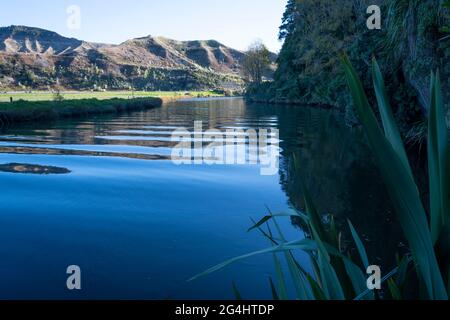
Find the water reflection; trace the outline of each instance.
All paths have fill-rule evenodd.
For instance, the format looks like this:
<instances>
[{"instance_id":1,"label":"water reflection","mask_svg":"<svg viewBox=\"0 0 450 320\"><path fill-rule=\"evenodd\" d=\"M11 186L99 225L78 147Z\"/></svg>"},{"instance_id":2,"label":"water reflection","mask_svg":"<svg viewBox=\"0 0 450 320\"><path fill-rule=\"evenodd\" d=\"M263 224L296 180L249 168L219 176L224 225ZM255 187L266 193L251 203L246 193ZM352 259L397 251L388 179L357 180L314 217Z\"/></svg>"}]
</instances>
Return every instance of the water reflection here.
<instances>
[{"instance_id":1,"label":"water reflection","mask_svg":"<svg viewBox=\"0 0 450 320\"><path fill-rule=\"evenodd\" d=\"M367 146L364 132L358 128L352 128L347 126L340 115L326 110L305 109L298 112L297 117L293 118L283 112L279 113L280 123L291 122L291 125L281 127L281 134L283 153L281 176L281 183L293 206L298 209L303 210L304 206L300 180L303 180L319 212L323 213L323 218L325 222L330 220L330 214L336 218L343 234L343 246L353 243L347 224L347 218L356 226L369 252L371 263L381 265L387 269L392 267L395 263L395 254L403 249L401 244L403 239L401 231L393 215L393 209L371 153Z\"/></svg>"},{"instance_id":2,"label":"water reflection","mask_svg":"<svg viewBox=\"0 0 450 320\"><path fill-rule=\"evenodd\" d=\"M14 173L25 174L38 174L42 175L55 174L66 174L72 172L66 168L57 167L51 166L45 166L29 164L15 163L8 163L6 164L0 164L0 172Z\"/></svg>"},{"instance_id":3,"label":"water reflection","mask_svg":"<svg viewBox=\"0 0 450 320\"><path fill-rule=\"evenodd\" d=\"M347 127L338 115L326 110L314 110L298 107L266 105L247 105L240 99L185 101L169 104L157 109L115 116L105 115L86 120L66 120L53 123L31 124L1 132L0 140L0 178L4 183L0 184L0 244L0 256L5 257L0 266L8 281L0 284L0 298L67 298L69 293L57 284L65 282L57 272L76 262L83 266L83 272L92 278L79 298L121 299L184 298L223 299L233 297L229 284L234 280L249 299L263 299L272 296L266 285L266 274L273 272L271 257L260 257L195 283L185 283L191 276L225 259L268 246L264 238L246 231L251 224L250 217L256 219L266 214L265 205L277 213L293 207L301 210L303 206L298 173L291 168L293 154L300 163L301 175L325 221L330 213L336 216L344 231L344 240L349 238L344 227L346 219L350 219L364 239L373 263L391 265L402 234L392 218L390 203L361 131ZM171 150L178 143L171 139L172 132L181 126L193 133L195 121L202 121L204 129L278 129L281 154L279 176L261 177L260 165L210 166L205 164L177 166L170 160ZM10 175L8 169L29 173L71 170L71 175ZM283 226L289 239L298 239L302 234L287 220ZM35 267L32 271L21 266L27 265L33 260ZM248 139L237 140L239 144L249 144ZM22 281L30 277L34 281Z\"/></svg>"}]
</instances>

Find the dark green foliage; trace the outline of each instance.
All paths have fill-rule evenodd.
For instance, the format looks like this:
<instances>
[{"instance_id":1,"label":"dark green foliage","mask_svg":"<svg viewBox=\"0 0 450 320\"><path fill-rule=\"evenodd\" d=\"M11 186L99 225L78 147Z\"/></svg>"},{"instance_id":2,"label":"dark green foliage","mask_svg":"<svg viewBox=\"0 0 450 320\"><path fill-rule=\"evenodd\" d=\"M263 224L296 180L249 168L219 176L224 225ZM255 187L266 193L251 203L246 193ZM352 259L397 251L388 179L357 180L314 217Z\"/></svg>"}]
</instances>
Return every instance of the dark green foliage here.
<instances>
[{"instance_id":1,"label":"dark green foliage","mask_svg":"<svg viewBox=\"0 0 450 320\"><path fill-rule=\"evenodd\" d=\"M325 0L289 0L280 30L280 39L286 39L278 59L278 67L273 84L258 88L250 87L248 93L248 97L257 100L311 104L331 105L352 116L354 111L348 107L351 100L345 85L344 75L337 60L340 53L345 52L352 61L357 61L354 66L362 78L364 88L371 89L370 73L366 72L371 60L375 56L382 66L387 86L387 93L396 119L401 119L400 125L402 133L426 116L430 97L428 84L429 70L440 68L442 73L443 90L447 102L450 89L449 42L440 40L446 35L440 29L449 23L445 16L448 9L442 8L443 1L431 0L390 0L364 1L343 0L331 3ZM380 5L382 12L382 30L369 30L366 25L367 16L367 7L373 4ZM370 101L376 101L372 90L368 90Z\"/></svg>"},{"instance_id":2,"label":"dark green foliage","mask_svg":"<svg viewBox=\"0 0 450 320\"><path fill-rule=\"evenodd\" d=\"M356 300L377 298L399 300L407 298L405 290L407 282L415 284L417 289L414 293L414 299L447 300L450 288L446 287L449 277L449 208L448 204L449 176L448 156L449 158L448 131L445 122L439 75L432 74L429 107L428 163L430 171L430 192L435 193L431 200L431 216L427 216L407 158L397 125L394 120L388 99L384 81L379 67L374 59L372 63L373 83L383 126L382 130L371 107L359 76L347 57L343 57L342 62L356 113L365 132L387 190L394 205L396 215L408 241L408 253L401 258L397 257L397 266L383 277L384 290L376 293L367 289L364 272L366 267L372 263L362 240L351 222L347 223L358 253L358 262L341 247L341 236L332 218L327 227L318 212L307 188L302 184L305 213L294 211L278 214L270 213L248 230L258 230L272 243L272 247L254 252L231 259L213 267L194 277L191 280L213 273L233 263L261 254L273 254L279 288L285 287L286 279L282 273L277 255L284 256L299 300L335 300L352 299ZM276 220L280 217L295 217L303 221L305 236L300 240L287 242ZM310 256L312 273L307 271L295 259L293 251L301 250ZM281 299L280 290L270 279L270 288L274 299ZM271 231L272 222L279 234L274 236ZM294 157L295 167L299 168L301 164ZM267 225L267 231L262 228Z\"/></svg>"},{"instance_id":3,"label":"dark green foliage","mask_svg":"<svg viewBox=\"0 0 450 320\"><path fill-rule=\"evenodd\" d=\"M439 76L432 75L429 107L430 111L428 143L430 176L430 191L433 195L430 200L431 206L431 219L428 218L416 184L395 122L392 116L385 92L384 84L377 64L373 60L374 85L377 91L378 108L383 115L382 120L384 128L384 133L381 129L373 112L360 79L347 57L343 57L343 63L346 77L352 96L353 104L366 134L392 202L398 219L409 244L410 250L417 267L417 272L426 289L424 293L430 299L448 299L447 290L443 280L448 271L441 273L437 258L434 249L434 245L442 234L449 215L447 203L448 193L448 131L445 122ZM432 226L430 231L429 224L430 220Z\"/></svg>"},{"instance_id":4,"label":"dark green foliage","mask_svg":"<svg viewBox=\"0 0 450 320\"><path fill-rule=\"evenodd\" d=\"M279 38L280 40L284 40L287 36L294 33L296 24L296 0L289 0L284 15L283 14L282 24L280 28Z\"/></svg>"}]
</instances>

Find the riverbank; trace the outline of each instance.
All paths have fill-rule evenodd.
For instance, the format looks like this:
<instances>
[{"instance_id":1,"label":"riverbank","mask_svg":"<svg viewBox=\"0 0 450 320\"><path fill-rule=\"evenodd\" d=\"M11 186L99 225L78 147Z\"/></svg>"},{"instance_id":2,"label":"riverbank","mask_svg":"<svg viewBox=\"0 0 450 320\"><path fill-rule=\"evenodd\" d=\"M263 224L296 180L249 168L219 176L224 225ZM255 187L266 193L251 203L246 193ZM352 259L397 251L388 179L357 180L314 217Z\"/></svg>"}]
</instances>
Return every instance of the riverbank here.
<instances>
[{"instance_id":1,"label":"riverbank","mask_svg":"<svg viewBox=\"0 0 450 320\"><path fill-rule=\"evenodd\" d=\"M166 92L157 91L151 92L123 91L87 92L66 92L54 93L46 91L34 91L32 92L6 92L0 93L0 127L6 126L18 123L38 121L52 120L60 118L65 118L125 112L141 110L159 107L164 103L186 98L198 98L221 97L227 96L225 94L217 91L188 91Z\"/></svg>"},{"instance_id":2,"label":"riverbank","mask_svg":"<svg viewBox=\"0 0 450 320\"><path fill-rule=\"evenodd\" d=\"M121 99L142 98L153 98L174 99L186 97L208 97L223 96L226 94L218 91L101 91L97 92L85 91L62 91L58 94L65 100L71 100L90 99L107 100L117 98ZM3 92L0 92L0 102L10 102L12 97L13 101L23 100L28 101L53 101L55 98L55 93L50 91L7 91Z\"/></svg>"},{"instance_id":3,"label":"riverbank","mask_svg":"<svg viewBox=\"0 0 450 320\"><path fill-rule=\"evenodd\" d=\"M89 99L66 100L58 101L28 101L20 100L15 102L5 103L0 103L0 126L2 127L18 123L51 120L63 118L77 117L104 114L143 110L147 109L160 107L167 98L147 97L145 98L123 99L116 98L100 100L95 98Z\"/></svg>"}]
</instances>

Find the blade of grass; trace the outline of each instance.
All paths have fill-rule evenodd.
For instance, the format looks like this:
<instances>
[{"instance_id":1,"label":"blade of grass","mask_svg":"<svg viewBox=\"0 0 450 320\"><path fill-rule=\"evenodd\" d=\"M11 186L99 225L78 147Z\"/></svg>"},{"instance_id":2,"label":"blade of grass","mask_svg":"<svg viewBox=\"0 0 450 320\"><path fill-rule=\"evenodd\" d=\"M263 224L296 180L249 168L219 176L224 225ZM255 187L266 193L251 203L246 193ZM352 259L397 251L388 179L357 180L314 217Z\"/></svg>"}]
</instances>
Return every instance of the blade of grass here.
<instances>
[{"instance_id":1,"label":"blade of grass","mask_svg":"<svg viewBox=\"0 0 450 320\"><path fill-rule=\"evenodd\" d=\"M307 188L302 179L300 179L300 185L304 200L305 204L305 209L307 216L309 220L309 224L314 227L320 238L321 239L329 243L332 243L329 238L327 234L321 218L314 205L311 197ZM302 177L300 169L300 165L298 160L294 154L293 158L294 164L294 169L298 176Z\"/></svg>"},{"instance_id":2,"label":"blade of grass","mask_svg":"<svg viewBox=\"0 0 450 320\"><path fill-rule=\"evenodd\" d=\"M279 291L279 298L282 300L288 300L288 297L286 287L285 278L281 264L276 253L274 253L273 256L275 268ZM273 239L273 235L271 230L269 224L267 224L268 232L270 239ZM273 246L275 243L271 242ZM262 231L260 227L259 229Z\"/></svg>"},{"instance_id":3,"label":"blade of grass","mask_svg":"<svg viewBox=\"0 0 450 320\"><path fill-rule=\"evenodd\" d=\"M349 261L351 260L344 259L344 263L348 274L352 282L353 288L355 292L356 295L359 295L364 292L367 288L366 278L360 268L359 268L354 264ZM364 297L365 299L363 300L373 300L374 298L373 292Z\"/></svg>"},{"instance_id":4,"label":"blade of grass","mask_svg":"<svg viewBox=\"0 0 450 320\"><path fill-rule=\"evenodd\" d=\"M269 278L269 281L271 289L273 300L277 300L276 301L280 300L280 299L277 292L274 284L272 278Z\"/></svg>"},{"instance_id":5,"label":"blade of grass","mask_svg":"<svg viewBox=\"0 0 450 320\"><path fill-rule=\"evenodd\" d=\"M242 296L239 291L234 281L232 283L232 287L234 295L236 300L243 300Z\"/></svg>"},{"instance_id":6,"label":"blade of grass","mask_svg":"<svg viewBox=\"0 0 450 320\"><path fill-rule=\"evenodd\" d=\"M316 280L298 263L292 253L293 252L289 252L291 259L290 259L295 265L308 282L311 289L312 294L315 300L326 300L325 294L323 292L320 286ZM313 266L313 268L316 268L317 262L313 259L312 258L312 254L313 253L309 252L308 253L311 258L311 262ZM272 238L273 236L270 230L270 227L268 226L269 231L268 232L270 237ZM280 234L280 235L284 240L284 237L281 231L282 230L279 230ZM284 289L282 290L286 291L285 286L284 284ZM281 279L284 280L284 278L282 275ZM276 223L277 228L279 228L279 225L278 227ZM259 229L262 231L260 228ZM286 296L287 298L287 293Z\"/></svg>"},{"instance_id":7,"label":"blade of grass","mask_svg":"<svg viewBox=\"0 0 450 320\"><path fill-rule=\"evenodd\" d=\"M348 220L348 222L351 232L353 238L364 267L367 269L369 265L369 262L367 254L364 246L359 236L350 220Z\"/></svg>"},{"instance_id":8,"label":"blade of grass","mask_svg":"<svg viewBox=\"0 0 450 320\"><path fill-rule=\"evenodd\" d=\"M317 281L305 270L296 262L297 265L299 269L304 275L309 283L314 296L315 300L326 300L326 297L321 287Z\"/></svg>"},{"instance_id":9,"label":"blade of grass","mask_svg":"<svg viewBox=\"0 0 450 320\"><path fill-rule=\"evenodd\" d=\"M322 239L330 244L331 242L327 234L324 226L320 216L313 204L312 199L310 195L308 190L304 184L302 180L301 182L301 186L303 194L303 196L305 204L305 210L309 219L310 224L316 231L320 239Z\"/></svg>"},{"instance_id":10,"label":"blade of grass","mask_svg":"<svg viewBox=\"0 0 450 320\"><path fill-rule=\"evenodd\" d=\"M449 199L450 186L449 163L448 130L446 125L442 97L440 79L439 74L432 75L431 96L431 101L429 118L428 147L429 180L430 194L430 204L431 228L433 243L436 243L449 217Z\"/></svg>"},{"instance_id":11,"label":"blade of grass","mask_svg":"<svg viewBox=\"0 0 450 320\"><path fill-rule=\"evenodd\" d=\"M276 254L273 254L276 276L278 285L279 297L282 300L288 300L288 297L286 288L285 279L281 265L281 264Z\"/></svg>"},{"instance_id":12,"label":"blade of grass","mask_svg":"<svg viewBox=\"0 0 450 320\"><path fill-rule=\"evenodd\" d=\"M372 74L375 91L379 109L386 137L399 157L409 174L413 177L412 171L409 162L399 130L394 118L387 94L385 85L380 68L375 58L372 59Z\"/></svg>"},{"instance_id":13,"label":"blade of grass","mask_svg":"<svg viewBox=\"0 0 450 320\"><path fill-rule=\"evenodd\" d=\"M272 247L253 252L237 257L230 259L210 268L203 272L189 279L188 282L190 282L202 277L218 271L234 263L256 256L263 254L281 252L289 251L294 250L299 250L312 251L317 250L317 246L315 241L307 239L300 240L289 242Z\"/></svg>"},{"instance_id":14,"label":"blade of grass","mask_svg":"<svg viewBox=\"0 0 450 320\"><path fill-rule=\"evenodd\" d=\"M333 246L339 252L339 240L333 218L331 221L331 228L330 232L326 232L325 226L313 202L308 190L303 182L301 180L301 184L307 216L309 219L309 224L311 231L314 230L316 234L314 240L323 242ZM346 297L350 300L355 294L353 287L352 282L346 271L345 265L341 259L333 255L330 259L330 263L334 272L337 276L339 280L339 284L343 290ZM321 277L323 287L325 286L323 277ZM321 262L319 258L317 262Z\"/></svg>"},{"instance_id":15,"label":"blade of grass","mask_svg":"<svg viewBox=\"0 0 450 320\"><path fill-rule=\"evenodd\" d=\"M304 276L298 268L292 253L291 251L285 251L284 253L285 257L291 276L293 280L298 299L303 300L313 300L314 297L308 282L306 282ZM280 227L275 219L272 219L273 222L277 230L280 237L285 244L286 240L284 236Z\"/></svg>"},{"instance_id":16,"label":"blade of grass","mask_svg":"<svg viewBox=\"0 0 450 320\"><path fill-rule=\"evenodd\" d=\"M327 298L331 300L345 300L345 297L343 289L336 273L333 267L330 262L330 257L313 226L312 230L317 243L318 251L318 260L319 270L322 280L323 290Z\"/></svg>"},{"instance_id":17,"label":"blade of grass","mask_svg":"<svg viewBox=\"0 0 450 320\"><path fill-rule=\"evenodd\" d=\"M391 295L394 300L402 300L402 297L401 292L395 281L392 278L388 280L387 284Z\"/></svg>"},{"instance_id":18,"label":"blade of grass","mask_svg":"<svg viewBox=\"0 0 450 320\"><path fill-rule=\"evenodd\" d=\"M250 228L248 229L248 233L249 232L260 227L275 217L296 217L304 219L307 219L307 217L293 210L289 211L291 212L281 213L271 214L264 217Z\"/></svg>"},{"instance_id":19,"label":"blade of grass","mask_svg":"<svg viewBox=\"0 0 450 320\"><path fill-rule=\"evenodd\" d=\"M325 238L325 234L322 237L316 229L316 225L314 221L316 218L316 222L323 232L325 232L323 226L322 222L319 217L315 208L310 199L307 190L303 184L304 199L306 208L306 212L311 221L310 226L313 238L317 244L317 258L322 287L322 289L327 299L334 300L345 300L345 294L335 270L332 265L330 257L321 240Z\"/></svg>"},{"instance_id":20,"label":"blade of grass","mask_svg":"<svg viewBox=\"0 0 450 320\"><path fill-rule=\"evenodd\" d=\"M408 267L411 261L410 257L404 256L399 263L398 267L398 271L396 279L396 284L401 288L402 288L406 280L407 275L408 271Z\"/></svg>"}]
</instances>

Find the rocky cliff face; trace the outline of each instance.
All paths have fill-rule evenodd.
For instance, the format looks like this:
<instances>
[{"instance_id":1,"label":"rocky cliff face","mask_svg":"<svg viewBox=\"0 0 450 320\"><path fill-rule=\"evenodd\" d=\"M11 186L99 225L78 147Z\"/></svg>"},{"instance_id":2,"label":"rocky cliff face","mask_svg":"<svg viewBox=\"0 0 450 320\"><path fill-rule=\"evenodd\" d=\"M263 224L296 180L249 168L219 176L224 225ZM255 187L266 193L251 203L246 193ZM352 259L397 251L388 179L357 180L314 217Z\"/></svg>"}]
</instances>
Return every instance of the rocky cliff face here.
<instances>
[{"instance_id":1,"label":"rocky cliff face","mask_svg":"<svg viewBox=\"0 0 450 320\"><path fill-rule=\"evenodd\" d=\"M0 28L0 88L43 88L59 86L69 89L128 89L132 87L136 89L162 90L219 89L241 89L243 83L241 77L241 62L244 56L243 52L230 48L214 40L202 41L177 41L160 37L148 37L133 39L118 45L92 43L65 37L53 32L41 29L21 26Z\"/></svg>"}]
</instances>

